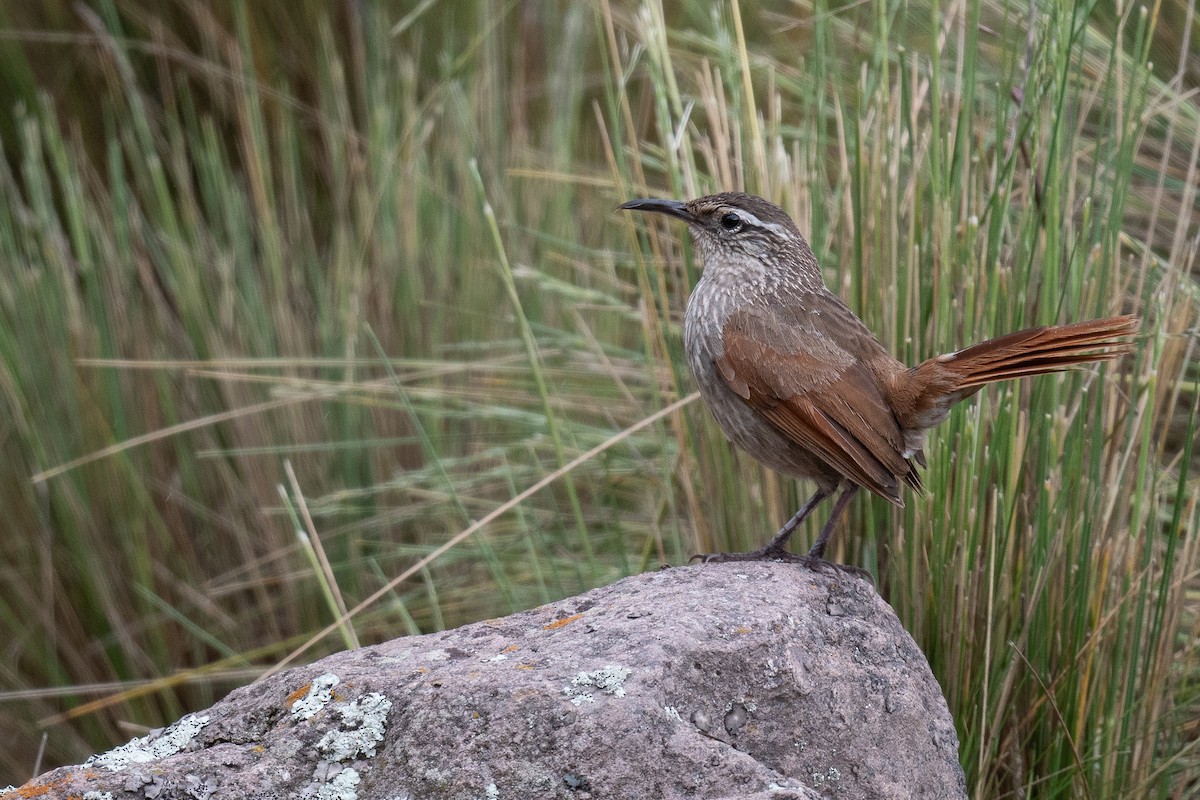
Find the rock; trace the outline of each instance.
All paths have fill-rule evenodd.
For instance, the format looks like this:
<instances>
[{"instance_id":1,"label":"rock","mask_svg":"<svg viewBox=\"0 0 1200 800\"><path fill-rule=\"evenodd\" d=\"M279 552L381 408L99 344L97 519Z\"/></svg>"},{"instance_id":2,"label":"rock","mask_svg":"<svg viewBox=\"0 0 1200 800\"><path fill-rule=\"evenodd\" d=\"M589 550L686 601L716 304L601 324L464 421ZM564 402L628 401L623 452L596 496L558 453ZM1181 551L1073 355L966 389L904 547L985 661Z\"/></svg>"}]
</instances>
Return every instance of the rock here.
<instances>
[{"instance_id":1,"label":"rock","mask_svg":"<svg viewBox=\"0 0 1200 800\"><path fill-rule=\"evenodd\" d=\"M779 563L725 563L647 573L536 609L447 631L345 652L236 690L212 708L78 766L56 769L17 790L17 796L118 798L315 798L507 800L511 798L964 798L965 780L957 759L957 737L943 697L920 650L868 582L850 575Z\"/></svg>"}]
</instances>

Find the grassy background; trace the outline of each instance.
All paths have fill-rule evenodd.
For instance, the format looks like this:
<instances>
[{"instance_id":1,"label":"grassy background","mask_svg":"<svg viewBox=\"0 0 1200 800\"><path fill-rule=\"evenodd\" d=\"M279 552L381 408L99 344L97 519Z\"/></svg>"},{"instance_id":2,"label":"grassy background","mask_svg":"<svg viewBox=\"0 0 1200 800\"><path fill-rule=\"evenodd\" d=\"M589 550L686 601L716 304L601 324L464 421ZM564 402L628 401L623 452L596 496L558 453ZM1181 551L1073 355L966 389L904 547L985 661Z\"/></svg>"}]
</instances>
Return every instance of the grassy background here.
<instances>
[{"instance_id":1,"label":"grassy background","mask_svg":"<svg viewBox=\"0 0 1200 800\"><path fill-rule=\"evenodd\" d=\"M1200 787L1200 455L1193 450L1200 379L1196 250L1200 244L1200 27L1190 3L902 2L543 3L521 0L342 4L113 1L0 4L0 316L0 526L0 731L0 785L111 746L212 702L267 669L403 634L428 632L529 607L705 550L761 545L807 491L732 452L697 402L650 419L693 390L681 356L679 320L697 269L678 229L612 213L620 200L744 188L782 203L809 234L829 282L900 357L910 362L1023 326L1134 310L1146 320L1137 355L1111 367L987 390L931 436L927 493L899 511L870 498L855 503L833 556L867 567L929 658L957 722L973 797L1183 797Z\"/></svg>"}]
</instances>

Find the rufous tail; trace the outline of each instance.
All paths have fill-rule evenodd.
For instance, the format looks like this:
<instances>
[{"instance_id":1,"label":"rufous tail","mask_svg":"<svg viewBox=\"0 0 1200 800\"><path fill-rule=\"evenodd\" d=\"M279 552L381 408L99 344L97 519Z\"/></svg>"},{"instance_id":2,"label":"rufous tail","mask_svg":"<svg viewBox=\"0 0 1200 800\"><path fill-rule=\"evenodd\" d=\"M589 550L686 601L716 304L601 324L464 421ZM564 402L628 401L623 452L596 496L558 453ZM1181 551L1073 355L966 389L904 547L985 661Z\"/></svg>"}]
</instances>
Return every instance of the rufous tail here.
<instances>
[{"instance_id":1,"label":"rufous tail","mask_svg":"<svg viewBox=\"0 0 1200 800\"><path fill-rule=\"evenodd\" d=\"M989 383L1065 370L1075 365L1113 360L1133 351L1132 338L1139 330L1139 320L1132 316L1119 316L1059 326L1046 326L1027 329L988 340L955 353L940 356L933 360L949 368L956 378L956 390L977 388Z\"/></svg>"},{"instance_id":2,"label":"rufous tail","mask_svg":"<svg viewBox=\"0 0 1200 800\"><path fill-rule=\"evenodd\" d=\"M1132 316L1118 316L1065 325L1036 327L994 338L959 351L931 358L905 373L892 387L893 407L903 428L917 430L927 429L945 420L951 406L990 383L1066 370L1076 365L1113 360L1131 352L1134 348L1132 338L1139 331L1139 320Z\"/></svg>"}]
</instances>

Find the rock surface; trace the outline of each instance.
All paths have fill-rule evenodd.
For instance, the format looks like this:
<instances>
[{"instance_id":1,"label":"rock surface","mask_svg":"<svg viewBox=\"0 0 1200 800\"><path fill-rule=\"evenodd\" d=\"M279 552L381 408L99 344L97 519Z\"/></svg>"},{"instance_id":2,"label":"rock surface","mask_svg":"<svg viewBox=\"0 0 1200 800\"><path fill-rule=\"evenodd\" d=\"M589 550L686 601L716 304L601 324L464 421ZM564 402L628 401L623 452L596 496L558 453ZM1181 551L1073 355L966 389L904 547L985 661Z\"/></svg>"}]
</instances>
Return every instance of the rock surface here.
<instances>
[{"instance_id":1,"label":"rock surface","mask_svg":"<svg viewBox=\"0 0 1200 800\"><path fill-rule=\"evenodd\" d=\"M454 799L563 798L962 798L966 795L952 719L925 659L885 602L860 578L774 563L727 563L651 572L533 610L448 631L345 652L236 690L212 708L78 766L55 769L7 796L110 798L189 798Z\"/></svg>"}]
</instances>

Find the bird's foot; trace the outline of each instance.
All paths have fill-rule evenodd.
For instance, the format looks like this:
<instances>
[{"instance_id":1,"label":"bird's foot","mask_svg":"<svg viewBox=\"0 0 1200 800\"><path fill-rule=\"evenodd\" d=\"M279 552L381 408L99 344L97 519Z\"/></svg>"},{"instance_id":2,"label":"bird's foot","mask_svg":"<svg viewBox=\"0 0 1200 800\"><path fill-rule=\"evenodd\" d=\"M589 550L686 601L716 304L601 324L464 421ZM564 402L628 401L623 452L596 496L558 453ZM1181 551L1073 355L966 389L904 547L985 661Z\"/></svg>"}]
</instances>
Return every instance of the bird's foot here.
<instances>
[{"instance_id":1,"label":"bird's foot","mask_svg":"<svg viewBox=\"0 0 1200 800\"><path fill-rule=\"evenodd\" d=\"M747 561L771 561L800 564L815 572L831 571L835 573L843 573L866 579L873 585L875 584L873 576L869 571L855 566L838 564L817 556L796 554L779 547L767 546L754 551L744 552L695 554L689 559L689 563L699 560L702 564Z\"/></svg>"}]
</instances>

